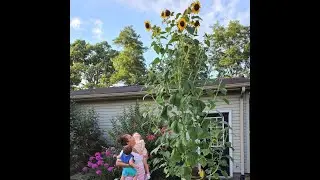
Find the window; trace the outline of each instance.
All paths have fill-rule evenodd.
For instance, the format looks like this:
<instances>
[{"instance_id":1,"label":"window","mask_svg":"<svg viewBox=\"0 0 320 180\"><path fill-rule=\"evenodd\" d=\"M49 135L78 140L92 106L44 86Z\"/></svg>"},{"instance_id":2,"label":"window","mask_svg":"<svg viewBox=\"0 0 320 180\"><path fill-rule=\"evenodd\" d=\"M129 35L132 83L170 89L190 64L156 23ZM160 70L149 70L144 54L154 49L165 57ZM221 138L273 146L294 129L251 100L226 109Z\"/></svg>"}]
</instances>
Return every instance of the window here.
<instances>
[{"instance_id":1,"label":"window","mask_svg":"<svg viewBox=\"0 0 320 180\"><path fill-rule=\"evenodd\" d=\"M217 131L218 134L212 134L212 138L213 142L212 148L217 148L222 147L226 144L225 143L229 142L229 131L227 130L229 126L229 112L223 112L219 113L210 113L204 118L211 121L210 122L208 126L209 129L217 128L222 130L221 131ZM223 158L227 164L227 166L221 166L221 169L227 172L228 176L232 175L231 174L232 166L231 160L225 157ZM230 152L229 148L225 148L227 149L223 150L223 155L226 156L230 156ZM207 158L209 161L212 157L213 156L209 155L208 154ZM221 172L218 172L219 176L223 176ZM204 167L205 170L208 167Z\"/></svg>"}]
</instances>

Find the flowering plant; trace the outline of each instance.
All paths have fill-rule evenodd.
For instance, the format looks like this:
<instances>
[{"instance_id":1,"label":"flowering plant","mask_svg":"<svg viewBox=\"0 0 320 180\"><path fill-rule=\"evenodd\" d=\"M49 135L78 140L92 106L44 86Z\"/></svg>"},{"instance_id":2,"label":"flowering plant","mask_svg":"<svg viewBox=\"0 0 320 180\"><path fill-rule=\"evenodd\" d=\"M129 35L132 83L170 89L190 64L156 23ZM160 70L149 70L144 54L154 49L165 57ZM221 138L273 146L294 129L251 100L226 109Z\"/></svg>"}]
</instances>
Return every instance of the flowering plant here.
<instances>
[{"instance_id":1,"label":"flowering plant","mask_svg":"<svg viewBox=\"0 0 320 180\"><path fill-rule=\"evenodd\" d=\"M93 157L92 155L89 159L87 165L81 170L85 173L91 173L95 174L96 177L100 177L102 179L107 179L105 180L113 179L116 177L120 177L121 172L119 168L115 167L116 156L117 156L116 150L114 147L110 147L101 152L96 152Z\"/></svg>"}]
</instances>

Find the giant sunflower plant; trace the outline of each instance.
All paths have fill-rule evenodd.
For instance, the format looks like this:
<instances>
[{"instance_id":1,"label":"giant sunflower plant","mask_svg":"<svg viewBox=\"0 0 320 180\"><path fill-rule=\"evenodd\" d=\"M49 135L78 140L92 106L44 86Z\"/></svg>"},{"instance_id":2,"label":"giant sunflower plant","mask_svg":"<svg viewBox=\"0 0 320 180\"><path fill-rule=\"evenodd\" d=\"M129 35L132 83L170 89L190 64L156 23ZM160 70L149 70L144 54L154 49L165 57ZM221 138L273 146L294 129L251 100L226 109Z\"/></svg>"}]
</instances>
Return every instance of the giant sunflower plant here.
<instances>
[{"instance_id":1,"label":"giant sunflower plant","mask_svg":"<svg viewBox=\"0 0 320 180\"><path fill-rule=\"evenodd\" d=\"M167 176L177 176L183 179L191 179L193 170L198 169L199 175L203 178L217 179L219 176L218 171L227 176L226 172L222 171L221 166L226 164L223 159L223 149L231 147L229 143L222 147L217 148L213 148L217 140L221 138L222 131L229 128L220 129L213 121L206 119L207 111L215 109L217 98L220 93L225 94L226 90L219 85L215 91L204 90L209 78L204 75L211 68L206 53L210 45L210 41L205 38L204 43L200 42L197 38L198 29L202 20L198 14L201 8L200 2L196 1L189 6L183 13L174 13L167 9L163 10L160 15L166 28L162 29L160 26L152 25L150 21L145 21L145 26L146 30L151 31L153 41L151 45L158 55L151 64L147 85L148 94L156 103L156 107L143 114L155 117L151 118L154 134L162 134L156 141L157 147L151 151L151 154L157 154L157 158L152 159L154 165L158 168L163 168L164 172ZM201 100L204 93L210 94L212 98L207 101Z\"/></svg>"}]
</instances>

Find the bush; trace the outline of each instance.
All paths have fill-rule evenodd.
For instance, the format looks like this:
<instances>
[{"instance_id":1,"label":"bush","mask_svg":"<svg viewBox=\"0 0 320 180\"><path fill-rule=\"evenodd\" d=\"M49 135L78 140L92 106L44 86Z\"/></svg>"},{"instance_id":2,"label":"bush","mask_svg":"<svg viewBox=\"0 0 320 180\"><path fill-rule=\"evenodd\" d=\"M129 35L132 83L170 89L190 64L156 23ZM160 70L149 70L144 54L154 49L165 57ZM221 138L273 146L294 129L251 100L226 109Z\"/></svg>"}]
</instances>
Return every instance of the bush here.
<instances>
[{"instance_id":1,"label":"bush","mask_svg":"<svg viewBox=\"0 0 320 180\"><path fill-rule=\"evenodd\" d=\"M80 171L87 163L89 156L97 151L101 150L102 146L106 146L106 141L104 140L102 131L98 128L98 117L94 110L92 109L87 110L80 107L74 102L70 102L70 173L73 174Z\"/></svg>"},{"instance_id":2,"label":"bush","mask_svg":"<svg viewBox=\"0 0 320 180\"><path fill-rule=\"evenodd\" d=\"M148 117L143 117L141 112L140 109L140 105L136 102L135 106L130 106L126 109L123 110L123 114L120 115L115 117L111 120L112 128L112 129L108 131L108 132L115 144L119 146L116 141L119 136L123 134L131 134L131 135L136 132L138 132L145 141L146 143L146 148L152 150L153 148L153 140L149 141L147 137L153 136L152 132L151 127L148 120Z\"/></svg>"},{"instance_id":3,"label":"bush","mask_svg":"<svg viewBox=\"0 0 320 180\"><path fill-rule=\"evenodd\" d=\"M83 175L89 175L92 177L108 180L112 180L116 178L120 178L121 174L121 172L120 168L116 167L115 166L116 158L118 150L116 148L112 147L107 149L106 149L101 152L97 152L88 159L87 166L82 169L83 173L86 173Z\"/></svg>"}]
</instances>

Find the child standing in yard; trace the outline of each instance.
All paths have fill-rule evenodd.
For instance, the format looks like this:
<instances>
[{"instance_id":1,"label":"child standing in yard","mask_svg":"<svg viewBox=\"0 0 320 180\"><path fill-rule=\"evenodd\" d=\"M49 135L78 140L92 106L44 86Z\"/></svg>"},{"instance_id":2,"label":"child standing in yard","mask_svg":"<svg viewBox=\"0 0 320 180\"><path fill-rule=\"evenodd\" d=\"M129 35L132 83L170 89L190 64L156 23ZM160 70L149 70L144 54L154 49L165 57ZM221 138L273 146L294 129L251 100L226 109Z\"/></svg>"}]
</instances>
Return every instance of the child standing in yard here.
<instances>
[{"instance_id":1,"label":"child standing in yard","mask_svg":"<svg viewBox=\"0 0 320 180\"><path fill-rule=\"evenodd\" d=\"M148 153L147 149L145 147L145 143L143 139L142 139L140 134L136 132L133 135L134 138L136 142L134 147L138 152L141 155L143 155L143 160L144 168L146 172L146 179L150 179L150 176L149 167L147 163Z\"/></svg>"},{"instance_id":2,"label":"child standing in yard","mask_svg":"<svg viewBox=\"0 0 320 180\"><path fill-rule=\"evenodd\" d=\"M125 180L127 176L128 177L133 177L133 180L137 180L136 174L137 176L137 171L138 167L134 164L134 156L130 153L132 153L132 147L128 145L126 145L126 147L125 145L121 154L120 157L121 162L128 164L133 167L124 167L122 171L122 173L121 180Z\"/></svg>"}]
</instances>

